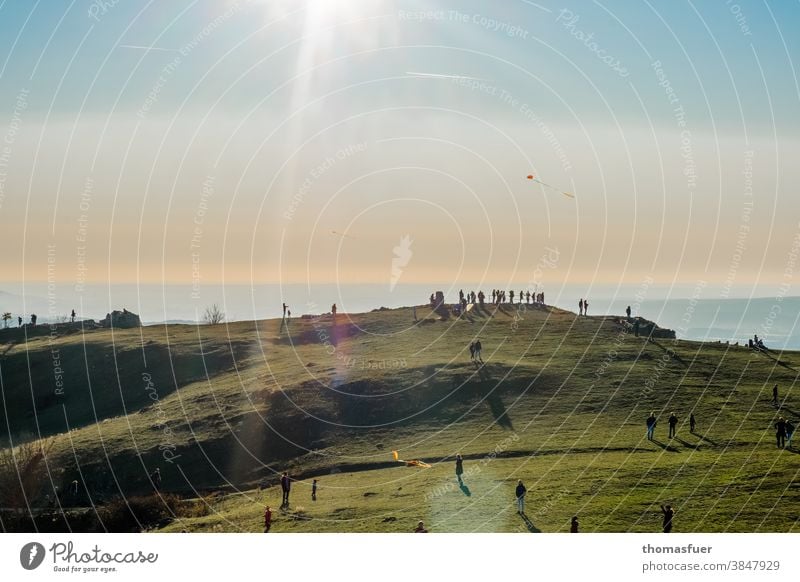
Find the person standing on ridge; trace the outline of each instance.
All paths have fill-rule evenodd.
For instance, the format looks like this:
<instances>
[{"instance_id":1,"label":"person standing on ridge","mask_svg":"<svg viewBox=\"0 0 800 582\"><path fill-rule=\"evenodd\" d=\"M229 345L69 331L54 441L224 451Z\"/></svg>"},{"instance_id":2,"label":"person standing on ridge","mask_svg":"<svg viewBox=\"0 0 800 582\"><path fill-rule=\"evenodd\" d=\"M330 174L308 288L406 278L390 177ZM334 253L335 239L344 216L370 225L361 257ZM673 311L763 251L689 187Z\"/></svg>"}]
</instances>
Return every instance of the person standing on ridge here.
<instances>
[{"instance_id":1,"label":"person standing on ridge","mask_svg":"<svg viewBox=\"0 0 800 582\"><path fill-rule=\"evenodd\" d=\"M627 319L630 320L631 318L631 308L629 304L626 309L626 311Z\"/></svg>"},{"instance_id":2,"label":"person standing on ridge","mask_svg":"<svg viewBox=\"0 0 800 582\"><path fill-rule=\"evenodd\" d=\"M75 311L73 308L71 311L71 323L74 323L76 315Z\"/></svg>"},{"instance_id":3,"label":"person standing on ridge","mask_svg":"<svg viewBox=\"0 0 800 582\"><path fill-rule=\"evenodd\" d=\"M579 303L579 315L583 315L583 309L584 305L583 298L580 298Z\"/></svg>"}]
</instances>

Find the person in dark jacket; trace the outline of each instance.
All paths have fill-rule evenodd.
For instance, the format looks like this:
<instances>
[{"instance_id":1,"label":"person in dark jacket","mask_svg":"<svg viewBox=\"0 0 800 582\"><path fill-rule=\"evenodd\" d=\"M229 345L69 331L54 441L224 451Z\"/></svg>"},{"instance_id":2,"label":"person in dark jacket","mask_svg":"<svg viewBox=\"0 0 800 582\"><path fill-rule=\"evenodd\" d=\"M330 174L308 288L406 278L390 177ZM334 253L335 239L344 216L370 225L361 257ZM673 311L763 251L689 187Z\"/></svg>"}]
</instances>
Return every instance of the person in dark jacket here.
<instances>
[{"instance_id":1,"label":"person in dark jacket","mask_svg":"<svg viewBox=\"0 0 800 582\"><path fill-rule=\"evenodd\" d=\"M455 471L458 481L460 482L462 481L463 467L463 459L461 455L457 454L455 462Z\"/></svg>"},{"instance_id":2,"label":"person in dark jacket","mask_svg":"<svg viewBox=\"0 0 800 582\"><path fill-rule=\"evenodd\" d=\"M579 523L578 518L577 516L573 516L572 521L571 519L570 533L579 533Z\"/></svg>"},{"instance_id":3,"label":"person in dark jacket","mask_svg":"<svg viewBox=\"0 0 800 582\"><path fill-rule=\"evenodd\" d=\"M288 474L288 472L284 472L281 477L282 501L282 506L288 506L289 502L289 497L291 486L291 480Z\"/></svg>"},{"instance_id":4,"label":"person in dark jacket","mask_svg":"<svg viewBox=\"0 0 800 582\"><path fill-rule=\"evenodd\" d=\"M424 522L420 520L417 525L417 526L414 531L414 533L428 533L428 530L424 527Z\"/></svg>"},{"instance_id":5,"label":"person in dark jacket","mask_svg":"<svg viewBox=\"0 0 800 582\"><path fill-rule=\"evenodd\" d=\"M690 432L694 434L696 426L696 421L693 413L691 413L690 416Z\"/></svg>"},{"instance_id":6,"label":"person in dark jacket","mask_svg":"<svg viewBox=\"0 0 800 582\"><path fill-rule=\"evenodd\" d=\"M657 419L654 412L651 412L650 416L646 419L647 433L647 440L653 440L653 434L657 423Z\"/></svg>"},{"instance_id":7,"label":"person in dark jacket","mask_svg":"<svg viewBox=\"0 0 800 582\"><path fill-rule=\"evenodd\" d=\"M271 509L269 505L267 505L264 512L264 533L268 533L271 528L272 514Z\"/></svg>"},{"instance_id":8,"label":"person in dark jacket","mask_svg":"<svg viewBox=\"0 0 800 582\"><path fill-rule=\"evenodd\" d=\"M662 525L664 533L670 533L672 529L672 522L675 512L671 505L661 505L661 509L663 516L663 521Z\"/></svg>"},{"instance_id":9,"label":"person in dark jacket","mask_svg":"<svg viewBox=\"0 0 800 582\"><path fill-rule=\"evenodd\" d=\"M318 483L317 479L313 479L312 484L312 489L311 493L312 501L316 501L317 487L317 483Z\"/></svg>"},{"instance_id":10,"label":"person in dark jacket","mask_svg":"<svg viewBox=\"0 0 800 582\"><path fill-rule=\"evenodd\" d=\"M676 436L676 430L678 419L674 412L670 416L668 421L669 427L669 438L672 438Z\"/></svg>"},{"instance_id":11,"label":"person in dark jacket","mask_svg":"<svg viewBox=\"0 0 800 582\"><path fill-rule=\"evenodd\" d=\"M786 432L786 420L781 416L775 424L777 447L780 448L784 448L785 444Z\"/></svg>"},{"instance_id":12,"label":"person in dark jacket","mask_svg":"<svg viewBox=\"0 0 800 582\"><path fill-rule=\"evenodd\" d=\"M520 478L516 487L515 492L517 504L517 513L523 516L524 512L524 499L527 491L521 479Z\"/></svg>"}]
</instances>

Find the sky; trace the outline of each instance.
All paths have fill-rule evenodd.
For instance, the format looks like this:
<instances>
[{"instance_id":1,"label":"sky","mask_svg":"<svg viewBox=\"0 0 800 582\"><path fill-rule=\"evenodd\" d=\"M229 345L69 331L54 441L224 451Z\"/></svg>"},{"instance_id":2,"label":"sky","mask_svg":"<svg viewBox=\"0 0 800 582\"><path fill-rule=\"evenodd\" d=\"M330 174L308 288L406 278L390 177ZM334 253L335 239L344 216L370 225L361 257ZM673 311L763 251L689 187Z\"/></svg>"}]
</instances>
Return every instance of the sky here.
<instances>
[{"instance_id":1,"label":"sky","mask_svg":"<svg viewBox=\"0 0 800 582\"><path fill-rule=\"evenodd\" d=\"M558 283L636 287L651 278L660 289L690 289L699 282L721 296L792 294L800 221L797 187L800 170L799 2L589 2L354 0L177 1L173 2L0 0L0 288L52 281L78 294L87 285L169 285L340 284L520 286L544 287Z\"/></svg>"}]
</instances>

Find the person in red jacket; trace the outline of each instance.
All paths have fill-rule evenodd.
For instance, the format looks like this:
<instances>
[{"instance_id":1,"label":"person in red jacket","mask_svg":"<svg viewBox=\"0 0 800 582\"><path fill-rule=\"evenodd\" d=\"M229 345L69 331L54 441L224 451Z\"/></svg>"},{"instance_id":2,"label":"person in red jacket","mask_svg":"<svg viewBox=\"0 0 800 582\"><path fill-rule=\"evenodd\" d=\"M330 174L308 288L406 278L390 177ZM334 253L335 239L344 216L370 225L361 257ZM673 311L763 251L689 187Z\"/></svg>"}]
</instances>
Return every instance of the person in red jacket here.
<instances>
[{"instance_id":1,"label":"person in red jacket","mask_svg":"<svg viewBox=\"0 0 800 582\"><path fill-rule=\"evenodd\" d=\"M269 505L267 505L264 512L264 533L268 533L270 531L272 518L272 513Z\"/></svg>"}]
</instances>

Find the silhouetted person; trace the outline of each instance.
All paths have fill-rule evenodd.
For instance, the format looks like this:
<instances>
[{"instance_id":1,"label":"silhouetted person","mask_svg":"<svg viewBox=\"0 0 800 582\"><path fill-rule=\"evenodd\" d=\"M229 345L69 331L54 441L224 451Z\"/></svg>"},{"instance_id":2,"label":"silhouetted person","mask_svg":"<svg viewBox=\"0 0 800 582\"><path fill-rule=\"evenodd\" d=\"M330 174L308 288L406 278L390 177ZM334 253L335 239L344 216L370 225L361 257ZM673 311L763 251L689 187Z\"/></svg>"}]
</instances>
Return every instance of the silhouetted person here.
<instances>
[{"instance_id":1,"label":"silhouetted person","mask_svg":"<svg viewBox=\"0 0 800 582\"><path fill-rule=\"evenodd\" d=\"M291 480L287 472L284 472L282 475L280 482L281 482L282 495L282 506L288 506L289 502L289 498L291 486Z\"/></svg>"},{"instance_id":2,"label":"silhouetted person","mask_svg":"<svg viewBox=\"0 0 800 582\"><path fill-rule=\"evenodd\" d=\"M653 411L651 414L646 420L647 432L647 439L653 441L653 435L657 422L656 416Z\"/></svg>"},{"instance_id":3,"label":"silhouetted person","mask_svg":"<svg viewBox=\"0 0 800 582\"><path fill-rule=\"evenodd\" d=\"M588 300L584 300L584 316L588 316L588 307L589 303ZM544 302L544 300L541 301Z\"/></svg>"},{"instance_id":4,"label":"silhouetted person","mask_svg":"<svg viewBox=\"0 0 800 582\"><path fill-rule=\"evenodd\" d=\"M795 425L791 421L787 420L785 426L786 434L787 438L785 448L792 448L792 439L795 433L796 429Z\"/></svg>"},{"instance_id":5,"label":"silhouetted person","mask_svg":"<svg viewBox=\"0 0 800 582\"><path fill-rule=\"evenodd\" d=\"M630 304L628 307L627 305L626 312L627 318L630 319L631 317L631 309Z\"/></svg>"},{"instance_id":6,"label":"silhouetted person","mask_svg":"<svg viewBox=\"0 0 800 582\"><path fill-rule=\"evenodd\" d=\"M785 444L786 434L786 420L781 416L775 424L776 432L776 440L778 448L784 448Z\"/></svg>"},{"instance_id":7,"label":"silhouetted person","mask_svg":"<svg viewBox=\"0 0 800 582\"><path fill-rule=\"evenodd\" d=\"M531 297L531 293L529 290L526 294L526 304L530 304Z\"/></svg>"},{"instance_id":8,"label":"silhouetted person","mask_svg":"<svg viewBox=\"0 0 800 582\"><path fill-rule=\"evenodd\" d=\"M583 298L580 298L579 303L579 315L583 315L583 307L584 305Z\"/></svg>"},{"instance_id":9,"label":"silhouetted person","mask_svg":"<svg viewBox=\"0 0 800 582\"><path fill-rule=\"evenodd\" d=\"M461 455L457 454L455 462L455 472L458 480L460 483L462 479L463 469L463 459Z\"/></svg>"},{"instance_id":10,"label":"silhouetted person","mask_svg":"<svg viewBox=\"0 0 800 582\"><path fill-rule=\"evenodd\" d=\"M317 487L317 479L313 479L312 484L312 488L311 495L312 501L316 501Z\"/></svg>"},{"instance_id":11,"label":"silhouetted person","mask_svg":"<svg viewBox=\"0 0 800 582\"><path fill-rule=\"evenodd\" d=\"M160 468L156 468L156 470L150 476L153 486L156 491L160 490L161 483L161 479Z\"/></svg>"},{"instance_id":12,"label":"silhouetted person","mask_svg":"<svg viewBox=\"0 0 800 582\"><path fill-rule=\"evenodd\" d=\"M672 522L675 512L671 505L661 505L661 510L663 514L663 521L662 525L664 533L670 533L672 529Z\"/></svg>"},{"instance_id":13,"label":"silhouetted person","mask_svg":"<svg viewBox=\"0 0 800 582\"><path fill-rule=\"evenodd\" d=\"M778 403L778 384L775 384L773 388L772 395L773 393L773 405L777 405Z\"/></svg>"},{"instance_id":14,"label":"silhouetted person","mask_svg":"<svg viewBox=\"0 0 800 582\"><path fill-rule=\"evenodd\" d=\"M332 303L331 311L334 322L335 323L337 311L337 307L335 303L333 305Z\"/></svg>"},{"instance_id":15,"label":"silhouetted person","mask_svg":"<svg viewBox=\"0 0 800 582\"><path fill-rule=\"evenodd\" d=\"M424 527L424 522L420 520L417 525L417 526L414 531L414 533L428 533L428 530Z\"/></svg>"},{"instance_id":16,"label":"silhouetted person","mask_svg":"<svg viewBox=\"0 0 800 582\"><path fill-rule=\"evenodd\" d=\"M670 416L668 421L669 427L669 438L672 438L676 436L676 430L678 419L674 412Z\"/></svg>"},{"instance_id":17,"label":"silhouetted person","mask_svg":"<svg viewBox=\"0 0 800 582\"><path fill-rule=\"evenodd\" d=\"M515 493L517 505L517 513L523 516L524 512L524 500L527 490L523 484L521 478L516 486Z\"/></svg>"},{"instance_id":18,"label":"silhouetted person","mask_svg":"<svg viewBox=\"0 0 800 582\"><path fill-rule=\"evenodd\" d=\"M36 325L37 320L37 316L36 314L32 314L31 317L31 324L34 328Z\"/></svg>"},{"instance_id":19,"label":"silhouetted person","mask_svg":"<svg viewBox=\"0 0 800 582\"><path fill-rule=\"evenodd\" d=\"M510 303L513 304L514 302L514 297L515 295L513 290L511 290L509 291Z\"/></svg>"},{"instance_id":20,"label":"silhouetted person","mask_svg":"<svg viewBox=\"0 0 800 582\"><path fill-rule=\"evenodd\" d=\"M481 353L482 349L482 345L479 339L475 343L475 359L481 361L479 362L483 362Z\"/></svg>"},{"instance_id":21,"label":"silhouetted person","mask_svg":"<svg viewBox=\"0 0 800 582\"><path fill-rule=\"evenodd\" d=\"M470 358L472 360L476 359L475 358L475 343L474 341L469 344Z\"/></svg>"},{"instance_id":22,"label":"silhouetted person","mask_svg":"<svg viewBox=\"0 0 800 582\"><path fill-rule=\"evenodd\" d=\"M696 426L696 421L693 413L691 413L690 416L690 432L694 434Z\"/></svg>"},{"instance_id":23,"label":"silhouetted person","mask_svg":"<svg viewBox=\"0 0 800 582\"><path fill-rule=\"evenodd\" d=\"M284 302L283 304L282 302L283 314L284 319L286 316L288 307L286 303Z\"/></svg>"},{"instance_id":24,"label":"silhouetted person","mask_svg":"<svg viewBox=\"0 0 800 582\"><path fill-rule=\"evenodd\" d=\"M271 529L272 515L271 509L269 505L267 505L264 512L264 533L268 533Z\"/></svg>"},{"instance_id":25,"label":"silhouetted person","mask_svg":"<svg viewBox=\"0 0 800 582\"><path fill-rule=\"evenodd\" d=\"M71 323L74 323L76 315L75 311L73 308L71 311Z\"/></svg>"},{"instance_id":26,"label":"silhouetted person","mask_svg":"<svg viewBox=\"0 0 800 582\"><path fill-rule=\"evenodd\" d=\"M21 316L18 316L18 327L22 327L22 323L23 319Z\"/></svg>"},{"instance_id":27,"label":"silhouetted person","mask_svg":"<svg viewBox=\"0 0 800 582\"><path fill-rule=\"evenodd\" d=\"M571 519L570 533L579 533L579 523L578 518L577 516L573 516L572 521Z\"/></svg>"}]
</instances>

